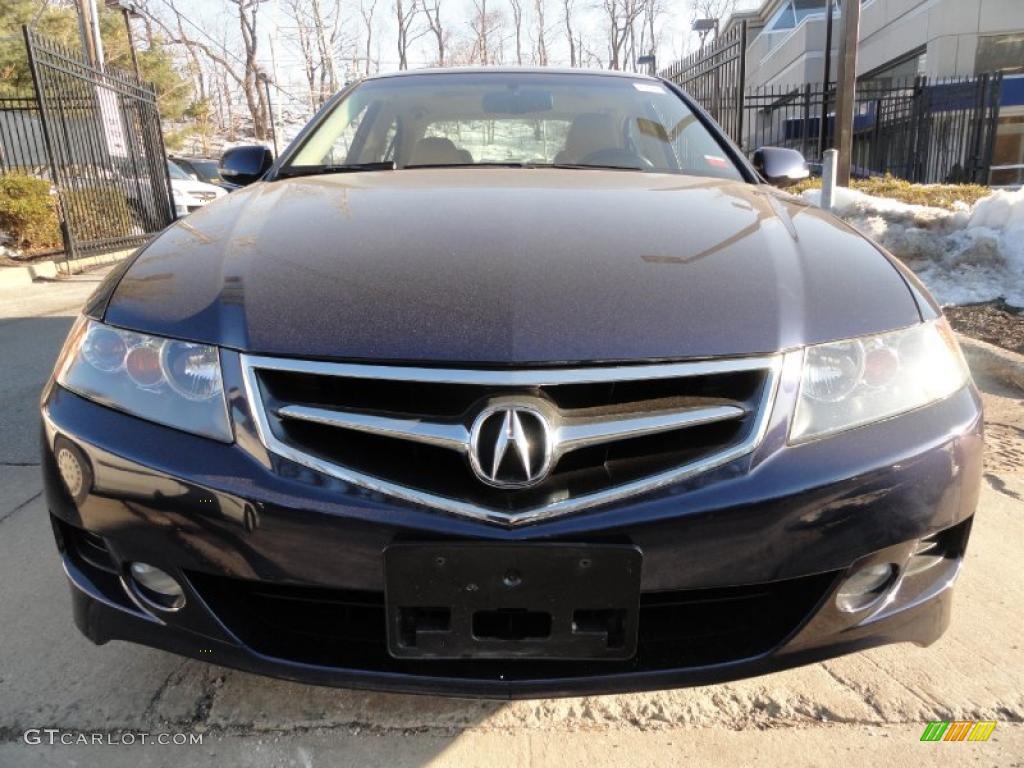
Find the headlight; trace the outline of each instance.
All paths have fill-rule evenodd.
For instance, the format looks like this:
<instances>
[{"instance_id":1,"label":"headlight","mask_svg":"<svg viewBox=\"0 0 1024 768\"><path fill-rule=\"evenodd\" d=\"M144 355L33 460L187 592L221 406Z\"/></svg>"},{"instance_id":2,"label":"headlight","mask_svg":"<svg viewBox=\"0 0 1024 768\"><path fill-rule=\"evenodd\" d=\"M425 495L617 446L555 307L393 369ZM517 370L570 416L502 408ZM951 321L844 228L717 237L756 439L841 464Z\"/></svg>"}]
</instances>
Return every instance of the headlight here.
<instances>
[{"instance_id":1,"label":"headlight","mask_svg":"<svg viewBox=\"0 0 1024 768\"><path fill-rule=\"evenodd\" d=\"M951 395L968 381L969 373L954 336L945 320L941 319L889 333L811 346L805 352L801 388L790 436L791 442L799 442L884 419L918 408Z\"/></svg>"},{"instance_id":2,"label":"headlight","mask_svg":"<svg viewBox=\"0 0 1024 768\"><path fill-rule=\"evenodd\" d=\"M108 406L154 422L227 442L232 440L222 382L218 348L212 346L180 341L117 329L84 318L76 323L60 360L57 382L63 387L82 396Z\"/></svg>"}]
</instances>

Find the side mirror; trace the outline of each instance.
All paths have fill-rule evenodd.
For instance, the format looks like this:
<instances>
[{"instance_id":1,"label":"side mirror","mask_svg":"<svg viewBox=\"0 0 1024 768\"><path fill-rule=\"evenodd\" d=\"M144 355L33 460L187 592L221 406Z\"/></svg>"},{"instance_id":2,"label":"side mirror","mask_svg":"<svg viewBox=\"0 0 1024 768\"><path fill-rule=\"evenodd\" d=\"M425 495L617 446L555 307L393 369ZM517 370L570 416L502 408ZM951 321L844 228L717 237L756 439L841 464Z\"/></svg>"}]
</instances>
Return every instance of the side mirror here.
<instances>
[{"instance_id":1,"label":"side mirror","mask_svg":"<svg viewBox=\"0 0 1024 768\"><path fill-rule=\"evenodd\" d=\"M810 173L807 162L801 153L792 149L776 147L764 147L757 150L754 154L752 160L754 167L767 182L777 187L784 188L795 184L809 177Z\"/></svg>"},{"instance_id":2,"label":"side mirror","mask_svg":"<svg viewBox=\"0 0 1024 768\"><path fill-rule=\"evenodd\" d=\"M260 179L263 175L273 164L273 157L271 152L267 147L256 145L247 145L233 148L228 150L222 155L219 165L221 176L227 181L240 185L247 185Z\"/></svg>"}]
</instances>

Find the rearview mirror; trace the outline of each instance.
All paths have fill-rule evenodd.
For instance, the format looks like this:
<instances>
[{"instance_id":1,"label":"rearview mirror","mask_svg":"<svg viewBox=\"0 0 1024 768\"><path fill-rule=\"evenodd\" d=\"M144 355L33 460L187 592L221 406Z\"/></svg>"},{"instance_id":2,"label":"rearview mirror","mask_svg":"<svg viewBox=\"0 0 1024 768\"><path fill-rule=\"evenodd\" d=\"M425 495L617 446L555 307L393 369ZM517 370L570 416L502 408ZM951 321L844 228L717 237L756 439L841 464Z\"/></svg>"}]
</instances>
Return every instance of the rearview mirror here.
<instances>
[{"instance_id":1,"label":"rearview mirror","mask_svg":"<svg viewBox=\"0 0 1024 768\"><path fill-rule=\"evenodd\" d=\"M483 112L487 114L506 114L517 115L551 111L553 107L553 97L551 92L535 90L509 90L486 93L483 97L482 102Z\"/></svg>"},{"instance_id":2,"label":"rearview mirror","mask_svg":"<svg viewBox=\"0 0 1024 768\"><path fill-rule=\"evenodd\" d=\"M228 150L223 154L219 164L219 169L222 177L227 181L241 185L246 185L257 181L273 164L273 155L269 149L260 145L247 145L233 148Z\"/></svg>"},{"instance_id":3,"label":"rearview mirror","mask_svg":"<svg viewBox=\"0 0 1024 768\"><path fill-rule=\"evenodd\" d=\"M810 173L806 160L800 152L792 149L776 147L764 147L759 149L754 153L752 161L754 167L765 180L774 186L782 188L791 186L809 177Z\"/></svg>"}]
</instances>

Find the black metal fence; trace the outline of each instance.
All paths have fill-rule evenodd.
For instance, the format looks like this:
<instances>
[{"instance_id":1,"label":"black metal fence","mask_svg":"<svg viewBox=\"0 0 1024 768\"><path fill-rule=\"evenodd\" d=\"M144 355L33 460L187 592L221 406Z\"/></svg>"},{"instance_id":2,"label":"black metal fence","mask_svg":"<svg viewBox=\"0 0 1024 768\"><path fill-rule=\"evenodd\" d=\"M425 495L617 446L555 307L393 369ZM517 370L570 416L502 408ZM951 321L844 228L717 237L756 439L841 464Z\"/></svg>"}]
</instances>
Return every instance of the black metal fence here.
<instances>
[{"instance_id":1,"label":"black metal fence","mask_svg":"<svg viewBox=\"0 0 1024 768\"><path fill-rule=\"evenodd\" d=\"M855 175L889 174L919 183L962 182L988 183L999 119L1002 79L998 74L969 78L938 80L919 78L907 82L867 81L857 84L852 167ZM751 89L745 87L747 28L743 22L709 46L663 71L661 75L683 88L712 115L727 134L748 154L763 146L785 146L800 150L813 164L821 161L823 151L834 146L836 92L834 83L825 88L821 83L795 86L767 86Z\"/></svg>"},{"instance_id":2,"label":"black metal fence","mask_svg":"<svg viewBox=\"0 0 1024 768\"><path fill-rule=\"evenodd\" d=\"M745 112L743 107L747 41L747 24L743 21L739 26L718 38L714 42L661 72L661 76L672 81L688 92L716 121L732 137L743 136Z\"/></svg>"},{"instance_id":3,"label":"black metal fence","mask_svg":"<svg viewBox=\"0 0 1024 768\"><path fill-rule=\"evenodd\" d=\"M41 38L26 26L24 34L36 96L34 105L20 99L0 101L0 133L5 151L0 171L23 170L50 178L57 193L66 256L70 258L88 252L134 247L174 220L174 212L155 91L128 74L110 68L102 72L89 64L77 53Z\"/></svg>"},{"instance_id":4,"label":"black metal fence","mask_svg":"<svg viewBox=\"0 0 1024 768\"><path fill-rule=\"evenodd\" d=\"M965 182L987 184L998 123L1002 80L1000 75L986 75L975 78L936 80L921 78L904 82L869 82L858 83L854 123L854 142L851 164L855 175L889 174L920 183ZM795 87L768 86L748 91L745 100L745 131L736 138L747 153L761 146L784 146L800 150L811 162L820 162L822 149L834 146L835 85L827 93L820 83Z\"/></svg>"},{"instance_id":5,"label":"black metal fence","mask_svg":"<svg viewBox=\"0 0 1024 768\"><path fill-rule=\"evenodd\" d=\"M0 97L0 173L8 173L18 171L38 175L46 173L48 162L43 135L42 122L37 100L33 97Z\"/></svg>"}]
</instances>

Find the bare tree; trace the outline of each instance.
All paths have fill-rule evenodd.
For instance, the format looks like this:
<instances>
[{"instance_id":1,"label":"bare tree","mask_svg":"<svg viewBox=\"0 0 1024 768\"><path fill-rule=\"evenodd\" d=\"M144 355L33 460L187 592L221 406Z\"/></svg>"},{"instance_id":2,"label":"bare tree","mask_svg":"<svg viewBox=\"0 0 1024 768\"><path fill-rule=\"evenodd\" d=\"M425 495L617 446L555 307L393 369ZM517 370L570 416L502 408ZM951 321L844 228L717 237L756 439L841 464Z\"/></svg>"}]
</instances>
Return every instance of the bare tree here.
<instances>
[{"instance_id":1,"label":"bare tree","mask_svg":"<svg viewBox=\"0 0 1024 768\"><path fill-rule=\"evenodd\" d=\"M628 62L627 56L628 44L634 34L634 26L642 11L642 0L602 0L602 8L605 14L605 20L608 37L608 68L615 70L623 69Z\"/></svg>"},{"instance_id":2,"label":"bare tree","mask_svg":"<svg viewBox=\"0 0 1024 768\"><path fill-rule=\"evenodd\" d=\"M436 66L443 67L446 63L446 49L448 37L448 30L444 25L441 16L441 0L424 0L424 13L427 20L428 29L433 36L435 41L437 53Z\"/></svg>"},{"instance_id":3,"label":"bare tree","mask_svg":"<svg viewBox=\"0 0 1024 768\"><path fill-rule=\"evenodd\" d=\"M425 29L416 30L416 24L419 16L422 11L420 0L395 0L394 8L397 25L397 47L399 59L399 70L408 69L408 53L410 45L426 33Z\"/></svg>"},{"instance_id":4,"label":"bare tree","mask_svg":"<svg viewBox=\"0 0 1024 768\"><path fill-rule=\"evenodd\" d=\"M653 55L659 44L659 37L657 33L657 27L660 18L666 12L665 0L643 0L643 8L639 49L641 53Z\"/></svg>"},{"instance_id":5,"label":"bare tree","mask_svg":"<svg viewBox=\"0 0 1024 768\"><path fill-rule=\"evenodd\" d=\"M364 49L365 67L365 76L371 75L372 48L374 33L374 17L378 0L360 0L360 13L364 22L365 32L365 45Z\"/></svg>"},{"instance_id":6,"label":"bare tree","mask_svg":"<svg viewBox=\"0 0 1024 768\"><path fill-rule=\"evenodd\" d=\"M470 58L472 62L484 65L499 63L502 57L501 52L502 41L501 34L504 23L504 17L499 9L488 9L488 0L473 0L473 14L470 24L473 35L473 44Z\"/></svg>"},{"instance_id":7,"label":"bare tree","mask_svg":"<svg viewBox=\"0 0 1024 768\"><path fill-rule=\"evenodd\" d=\"M260 69L257 56L259 37L257 24L259 7L266 0L228 0L235 8L237 14L243 47L244 64L243 83L243 93L253 120L253 130L256 138L265 140L269 135L269 127L268 106L265 100L264 89L260 87L259 79Z\"/></svg>"},{"instance_id":8,"label":"bare tree","mask_svg":"<svg viewBox=\"0 0 1024 768\"><path fill-rule=\"evenodd\" d=\"M288 13L296 25L296 36L303 62L303 71L307 84L309 96L310 109L315 110L319 104L317 89L317 64L311 28L306 24L304 4L303 0L288 0Z\"/></svg>"},{"instance_id":9,"label":"bare tree","mask_svg":"<svg viewBox=\"0 0 1024 768\"><path fill-rule=\"evenodd\" d=\"M159 27L168 38L169 42L186 48L200 51L224 72L242 91L252 121L254 137L265 140L269 135L268 105L258 79L260 70L257 57L258 49L258 37L257 26L259 5L266 0L228 0L237 15L243 47L242 57L233 54L227 46L217 44L207 35L200 39L185 32L184 17L173 0L162 0L163 5L170 10L175 18L175 27L167 22L158 14L152 11L147 4L137 6L138 10Z\"/></svg>"},{"instance_id":10,"label":"bare tree","mask_svg":"<svg viewBox=\"0 0 1024 768\"><path fill-rule=\"evenodd\" d=\"M309 88L312 109L318 109L339 87L336 61L338 57L341 37L341 0L288 0L288 11L296 26L296 37L303 59L304 74Z\"/></svg>"},{"instance_id":11,"label":"bare tree","mask_svg":"<svg viewBox=\"0 0 1024 768\"><path fill-rule=\"evenodd\" d=\"M320 98L318 106L323 104L339 87L336 64L336 56L340 38L342 17L340 0L327 0L330 4L327 11L323 11L322 0L310 0L316 42L321 64L320 69Z\"/></svg>"},{"instance_id":12,"label":"bare tree","mask_svg":"<svg viewBox=\"0 0 1024 768\"><path fill-rule=\"evenodd\" d=\"M522 45L523 9L522 0L510 0L514 33L516 58L516 62L519 66L523 64Z\"/></svg>"},{"instance_id":13,"label":"bare tree","mask_svg":"<svg viewBox=\"0 0 1024 768\"><path fill-rule=\"evenodd\" d=\"M574 37L573 26L573 20L575 0L562 0L563 18L567 43L569 48L570 60L570 67L576 67L579 63L578 48Z\"/></svg>"},{"instance_id":14,"label":"bare tree","mask_svg":"<svg viewBox=\"0 0 1024 768\"><path fill-rule=\"evenodd\" d=\"M536 24L535 57L536 63L540 66L548 66L547 30L546 13L546 4L545 0L534 0L534 11Z\"/></svg>"},{"instance_id":15,"label":"bare tree","mask_svg":"<svg viewBox=\"0 0 1024 768\"><path fill-rule=\"evenodd\" d=\"M591 68L600 68L604 66L602 55L589 44L580 32L577 36L576 47L579 66Z\"/></svg>"},{"instance_id":16,"label":"bare tree","mask_svg":"<svg viewBox=\"0 0 1024 768\"><path fill-rule=\"evenodd\" d=\"M717 21L719 27L736 9L737 0L691 0L690 9L690 15L691 29L694 22L700 19L711 19ZM707 32L703 32L700 39L702 49L705 43ZM717 26L715 32L717 38Z\"/></svg>"}]
</instances>

